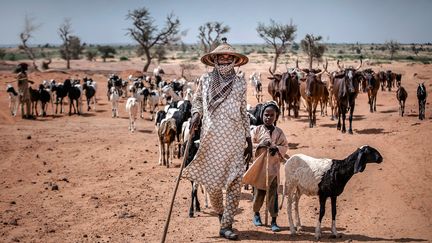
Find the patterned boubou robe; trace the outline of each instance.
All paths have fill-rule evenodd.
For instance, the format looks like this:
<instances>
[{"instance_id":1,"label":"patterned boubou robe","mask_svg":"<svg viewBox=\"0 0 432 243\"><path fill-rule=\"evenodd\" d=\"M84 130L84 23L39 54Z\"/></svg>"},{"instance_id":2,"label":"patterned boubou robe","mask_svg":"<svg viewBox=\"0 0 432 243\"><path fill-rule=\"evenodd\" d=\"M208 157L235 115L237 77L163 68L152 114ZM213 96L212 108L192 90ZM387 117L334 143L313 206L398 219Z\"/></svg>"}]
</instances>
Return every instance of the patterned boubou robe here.
<instances>
[{"instance_id":1,"label":"patterned boubou robe","mask_svg":"<svg viewBox=\"0 0 432 243\"><path fill-rule=\"evenodd\" d=\"M199 149L193 161L185 168L183 176L190 180L195 181L203 185L209 190L227 188L234 180L239 181L244 172L244 150L246 146L246 137L250 137L250 124L246 109L246 91L247 84L244 78L236 76L230 93L222 103L210 114L209 110L208 97L211 82L209 73L202 76L202 77L192 102L192 113L198 112L201 116L202 120L202 126Z\"/></svg>"},{"instance_id":2,"label":"patterned boubou robe","mask_svg":"<svg viewBox=\"0 0 432 243\"><path fill-rule=\"evenodd\" d=\"M263 125L255 127L251 132L252 141L255 151L254 158L255 156L254 162L245 175L243 179L243 183L249 184L257 188L262 190L266 190L266 171L267 149L265 148L256 149L260 143L266 141L270 141L272 146L277 146L280 154L279 156L277 153L273 156L269 155L268 161L269 165L269 182L273 181L277 177L279 180L279 174L280 170L281 162L285 162L283 157L286 153L288 149L288 142L286 137L281 129L277 127L275 127L271 135L268 129Z\"/></svg>"}]
</instances>

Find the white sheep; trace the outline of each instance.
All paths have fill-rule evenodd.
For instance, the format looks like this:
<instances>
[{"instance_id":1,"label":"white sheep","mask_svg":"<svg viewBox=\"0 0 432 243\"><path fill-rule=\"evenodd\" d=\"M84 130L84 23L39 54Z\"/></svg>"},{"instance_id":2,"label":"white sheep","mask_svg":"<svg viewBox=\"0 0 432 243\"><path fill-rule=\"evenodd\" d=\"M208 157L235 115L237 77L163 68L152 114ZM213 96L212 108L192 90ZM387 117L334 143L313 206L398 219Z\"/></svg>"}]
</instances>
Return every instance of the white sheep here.
<instances>
[{"instance_id":1,"label":"white sheep","mask_svg":"<svg viewBox=\"0 0 432 243\"><path fill-rule=\"evenodd\" d=\"M286 196L288 201L287 210L290 229L292 236L297 232L294 226L292 216L292 203L294 200L295 207L297 231L301 229L301 225L298 207L299 201L302 194L312 196L319 195L320 211L319 219L316 226L315 233L316 241L321 237L321 222L325 212L325 201L330 196L332 204L332 237L337 237L336 222L336 199L343 191L346 184L353 175L358 172L363 172L367 163L381 163L383 159L381 155L375 148L366 145L359 148L353 153L343 160L320 158L315 158L302 154L296 154L289 158L284 165L285 173L285 181L283 189L283 198L281 204L282 207L284 197Z\"/></svg>"},{"instance_id":2,"label":"white sheep","mask_svg":"<svg viewBox=\"0 0 432 243\"><path fill-rule=\"evenodd\" d=\"M118 90L113 86L110 90L110 99L112 106L112 117L119 117L118 111L119 101L120 98Z\"/></svg>"},{"instance_id":3,"label":"white sheep","mask_svg":"<svg viewBox=\"0 0 432 243\"><path fill-rule=\"evenodd\" d=\"M136 122L139 106L136 98L133 97L129 97L126 103L126 111L128 112L129 116L129 130L133 133L136 129Z\"/></svg>"}]
</instances>

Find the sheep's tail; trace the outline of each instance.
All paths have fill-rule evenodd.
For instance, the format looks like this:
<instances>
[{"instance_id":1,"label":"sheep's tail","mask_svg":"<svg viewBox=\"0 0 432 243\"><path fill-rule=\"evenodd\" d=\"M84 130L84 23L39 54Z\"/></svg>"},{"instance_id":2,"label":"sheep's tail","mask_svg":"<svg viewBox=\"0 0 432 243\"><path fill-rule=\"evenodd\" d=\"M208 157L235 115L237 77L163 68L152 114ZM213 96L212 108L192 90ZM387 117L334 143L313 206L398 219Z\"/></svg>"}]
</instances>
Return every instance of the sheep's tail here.
<instances>
[{"instance_id":1,"label":"sheep's tail","mask_svg":"<svg viewBox=\"0 0 432 243\"><path fill-rule=\"evenodd\" d=\"M283 206L284 201L286 192L286 186L287 188L286 183L284 183L283 188L282 198L281 203L279 207L279 210L281 210Z\"/></svg>"}]
</instances>

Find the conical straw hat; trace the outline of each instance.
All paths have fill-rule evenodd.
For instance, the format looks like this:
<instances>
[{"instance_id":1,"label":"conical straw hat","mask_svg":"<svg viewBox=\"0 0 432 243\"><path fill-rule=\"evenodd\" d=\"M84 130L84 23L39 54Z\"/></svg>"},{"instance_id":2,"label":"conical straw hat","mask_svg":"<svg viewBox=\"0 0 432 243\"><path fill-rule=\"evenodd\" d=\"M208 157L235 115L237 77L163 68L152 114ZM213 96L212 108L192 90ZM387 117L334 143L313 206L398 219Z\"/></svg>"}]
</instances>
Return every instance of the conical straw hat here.
<instances>
[{"instance_id":1,"label":"conical straw hat","mask_svg":"<svg viewBox=\"0 0 432 243\"><path fill-rule=\"evenodd\" d=\"M235 64L235 66L240 66L245 65L248 61L248 57L242 54L236 52L234 48L226 42L227 40L226 38L222 38L223 43L222 43L210 53L206 54L202 57L201 58L201 62L209 66L215 66L214 60L215 60L216 55L221 54L228 54L236 57Z\"/></svg>"}]
</instances>

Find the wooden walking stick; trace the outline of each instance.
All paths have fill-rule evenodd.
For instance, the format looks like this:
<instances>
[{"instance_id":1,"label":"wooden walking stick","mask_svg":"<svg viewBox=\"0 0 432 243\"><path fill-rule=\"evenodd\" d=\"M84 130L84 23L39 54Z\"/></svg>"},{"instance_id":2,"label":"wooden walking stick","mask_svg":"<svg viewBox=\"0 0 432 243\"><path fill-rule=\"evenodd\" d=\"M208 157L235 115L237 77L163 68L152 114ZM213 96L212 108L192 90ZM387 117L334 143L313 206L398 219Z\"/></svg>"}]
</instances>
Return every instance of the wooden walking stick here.
<instances>
[{"instance_id":1,"label":"wooden walking stick","mask_svg":"<svg viewBox=\"0 0 432 243\"><path fill-rule=\"evenodd\" d=\"M267 227L268 223L268 219L269 203L269 148L267 148L266 161L266 197L266 202L265 219L265 224Z\"/></svg>"},{"instance_id":2,"label":"wooden walking stick","mask_svg":"<svg viewBox=\"0 0 432 243\"><path fill-rule=\"evenodd\" d=\"M174 202L177 191L181 177L183 169L189 154L190 144L191 146L193 136L194 134L194 129L191 129L190 132L185 151L182 163L180 169L179 174L176 180L176 183L175 188L173 193L169 210L166 222L164 228L163 237L162 235L161 243L164 243L165 241L169 225L173 207Z\"/></svg>"}]
</instances>

